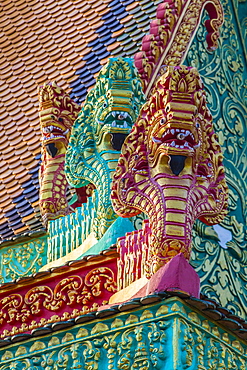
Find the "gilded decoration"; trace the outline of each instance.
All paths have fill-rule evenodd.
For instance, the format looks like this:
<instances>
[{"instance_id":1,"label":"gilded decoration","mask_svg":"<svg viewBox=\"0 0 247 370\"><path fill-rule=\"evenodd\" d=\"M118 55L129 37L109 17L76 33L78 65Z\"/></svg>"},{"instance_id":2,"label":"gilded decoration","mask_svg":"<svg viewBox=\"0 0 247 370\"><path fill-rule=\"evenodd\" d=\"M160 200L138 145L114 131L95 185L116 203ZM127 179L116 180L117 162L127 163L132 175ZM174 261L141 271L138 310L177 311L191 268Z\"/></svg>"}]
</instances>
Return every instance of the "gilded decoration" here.
<instances>
[{"instance_id":1,"label":"gilded decoration","mask_svg":"<svg viewBox=\"0 0 247 370\"><path fill-rule=\"evenodd\" d=\"M199 71L205 84L207 102L213 117L213 122L224 156L224 165L229 191L229 212L221 224L223 234L229 233L229 238L223 244L220 234L214 229L203 224L198 221L195 226L193 233L193 243L191 263L200 276L202 292L209 297L214 298L227 308L232 310L236 314L246 318L247 297L246 280L247 273L246 262L247 258L246 247L247 233L246 229L247 219L247 188L246 184L247 176L247 144L246 140L247 132L247 68L244 56L245 51L244 42L239 33L238 22L235 17L237 13L236 3L223 0L222 4L224 9L225 18L221 33L218 50L213 53L208 53L205 49L204 43L205 31L201 25L199 29L195 41L191 46L187 58L187 63L196 67ZM202 24L206 20L206 15L203 16Z\"/></svg>"},{"instance_id":2,"label":"gilded decoration","mask_svg":"<svg viewBox=\"0 0 247 370\"><path fill-rule=\"evenodd\" d=\"M40 169L40 211L45 222L67 214L70 212L66 194L68 186L64 171L65 154L70 134L71 128L80 110L79 105L74 102L67 93L54 82L45 84L38 89L39 99L40 104L39 109L40 122L42 135L41 141L42 145L42 163Z\"/></svg>"},{"instance_id":3,"label":"gilded decoration","mask_svg":"<svg viewBox=\"0 0 247 370\"><path fill-rule=\"evenodd\" d=\"M125 234L125 236L118 238L116 245L119 256L117 260L118 272L118 291L128 286L135 281L145 276L145 267L148 260L148 249L151 235L151 231L148 220L144 220L141 228Z\"/></svg>"},{"instance_id":4,"label":"gilded decoration","mask_svg":"<svg viewBox=\"0 0 247 370\"><path fill-rule=\"evenodd\" d=\"M214 324L206 318L194 312L177 298L171 298L164 302L135 310L130 313L122 313L112 318L108 318L81 325L40 338L33 338L22 344L17 343L0 350L0 370L14 369L57 370L61 369L128 370L161 370L165 369L176 370L181 369L220 370L245 370L247 365L247 355L244 343L240 341L233 335L222 329L217 329Z\"/></svg>"},{"instance_id":5,"label":"gilded decoration","mask_svg":"<svg viewBox=\"0 0 247 370\"><path fill-rule=\"evenodd\" d=\"M66 155L66 162L65 169L67 178L71 186L77 188L92 183L96 189L94 196L95 202L96 216L94 220L93 229L97 239L100 239L111 224L116 220L117 216L112 207L110 199L110 195L112 176L119 157L122 144L125 138L129 133L138 115L140 108L144 102L144 97L140 80L137 72L130 58L111 58L108 63L104 66L100 72L95 86L88 94L84 105L73 127L69 144Z\"/></svg>"},{"instance_id":6,"label":"gilded decoration","mask_svg":"<svg viewBox=\"0 0 247 370\"><path fill-rule=\"evenodd\" d=\"M17 287L6 294L0 296L0 324L1 338L11 335L27 332L50 323L67 320L97 309L101 305L106 303L112 294L116 293L116 278L114 270L108 262L108 267L100 266L93 268L89 271L85 271L81 274L69 275L61 279L56 278L56 283L52 285L51 281L45 281L46 284L35 283L37 284L29 289Z\"/></svg>"},{"instance_id":7,"label":"gilded decoration","mask_svg":"<svg viewBox=\"0 0 247 370\"><path fill-rule=\"evenodd\" d=\"M87 203L83 203L81 206L76 208L73 213L59 218L55 220L51 220L48 224L48 232L49 236L47 240L47 263L49 263L67 255L78 248L87 238L90 234L92 227L93 222L95 215L95 210L93 201L92 197L88 197Z\"/></svg>"},{"instance_id":8,"label":"gilded decoration","mask_svg":"<svg viewBox=\"0 0 247 370\"><path fill-rule=\"evenodd\" d=\"M2 248L0 251L0 265L1 267L0 282L3 283L15 280L22 277L37 273L41 267L46 263L46 245L48 239L44 238L37 239L14 246Z\"/></svg>"},{"instance_id":9,"label":"gilded decoration","mask_svg":"<svg viewBox=\"0 0 247 370\"><path fill-rule=\"evenodd\" d=\"M142 43L142 51L135 54L135 64L141 77L145 94L148 96L153 93L152 88L155 84L163 66L168 65L178 66L182 63L199 26L202 13L205 8L210 18L204 23L207 31L206 39L208 50L215 50L218 45L219 29L223 22L223 10L219 0L192 0L188 1L180 0L177 1L166 1L158 5L156 15L156 19L151 22L150 27L150 33L143 38Z\"/></svg>"},{"instance_id":10,"label":"gilded decoration","mask_svg":"<svg viewBox=\"0 0 247 370\"><path fill-rule=\"evenodd\" d=\"M226 214L227 200L227 190L222 162L222 153L212 126L212 117L207 107L202 82L196 69L184 66L176 67L169 66L157 82L155 92L142 108L138 119L122 147L122 152L113 179L112 200L115 211L122 217L131 217L143 212L148 216L151 230L146 267L147 276L151 275L178 253L183 253L185 258L189 259L191 250L191 234L194 221L198 218L210 225L220 222Z\"/></svg>"}]
</instances>

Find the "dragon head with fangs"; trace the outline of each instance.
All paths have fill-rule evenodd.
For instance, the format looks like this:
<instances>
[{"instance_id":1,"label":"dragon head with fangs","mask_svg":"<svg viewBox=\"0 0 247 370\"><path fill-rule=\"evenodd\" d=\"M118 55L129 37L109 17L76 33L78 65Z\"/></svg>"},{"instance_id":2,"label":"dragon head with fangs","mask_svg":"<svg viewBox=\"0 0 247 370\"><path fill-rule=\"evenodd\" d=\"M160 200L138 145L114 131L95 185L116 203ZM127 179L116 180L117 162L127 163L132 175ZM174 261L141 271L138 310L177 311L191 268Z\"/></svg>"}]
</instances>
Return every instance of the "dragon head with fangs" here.
<instances>
[{"instance_id":1,"label":"dragon head with fangs","mask_svg":"<svg viewBox=\"0 0 247 370\"><path fill-rule=\"evenodd\" d=\"M92 127L96 145L100 150L105 146L109 148L109 143L113 150L120 151L122 144L129 133L138 116L141 107L145 102L141 84L131 59L127 58L111 58L107 65L103 67L99 74L95 87L88 96L88 100L92 98L93 106L92 118L94 122Z\"/></svg>"},{"instance_id":2,"label":"dragon head with fangs","mask_svg":"<svg viewBox=\"0 0 247 370\"><path fill-rule=\"evenodd\" d=\"M206 107L205 94L203 90L202 83L194 68L182 67L168 67L167 72L161 76L156 85L157 90L153 97L151 97L152 105L152 115L149 119L149 129L147 133L147 143L149 154L149 158L150 168L155 168L160 160L162 165L166 164L171 173L177 176L182 175L185 168L189 166L191 171L194 173L199 171L202 174L208 172L199 167L201 163L198 159L206 149L203 134L204 119L211 120L211 115ZM149 103L146 108L149 110ZM173 73L171 77L171 69Z\"/></svg>"},{"instance_id":3,"label":"dragon head with fangs","mask_svg":"<svg viewBox=\"0 0 247 370\"><path fill-rule=\"evenodd\" d=\"M159 77L152 94L141 110L139 117L130 134L124 142L113 182L112 200L115 211L123 217L130 217L142 212L147 213L152 233L150 240L149 255L146 268L149 276L175 255L181 252L189 260L191 247L191 234L194 221L198 218L208 224L218 223L225 217L227 205L227 189L222 161L222 153L212 126L212 117L206 105L206 100L202 82L196 69L184 66L174 67L170 66L165 68L165 72Z\"/></svg>"},{"instance_id":4,"label":"dragon head with fangs","mask_svg":"<svg viewBox=\"0 0 247 370\"><path fill-rule=\"evenodd\" d=\"M117 164L123 142L129 133L138 116L140 108L144 104L145 100L140 79L133 63L133 60L129 58L111 58L108 62L101 70L99 74L95 85L88 94L86 100L78 117L73 127L66 155L66 164L65 169L68 180L71 186L77 187L84 186L89 182L93 184L95 188L97 215L94 220L93 231L98 239L102 237L108 228L115 220L117 216L113 210L110 198L111 184L113 173Z\"/></svg>"},{"instance_id":5,"label":"dragon head with fangs","mask_svg":"<svg viewBox=\"0 0 247 370\"><path fill-rule=\"evenodd\" d=\"M39 99L40 104L39 109L40 122L42 134L41 140L42 146L42 163L40 169L40 208L43 219L45 221L66 215L69 211L66 193L68 185L65 175L64 170L65 155L71 128L80 111L80 107L72 100L68 94L64 91L54 82L45 84L38 89Z\"/></svg>"},{"instance_id":6,"label":"dragon head with fangs","mask_svg":"<svg viewBox=\"0 0 247 370\"><path fill-rule=\"evenodd\" d=\"M45 147L49 154L54 157L62 151L65 152L66 147L67 147L71 129L73 124L79 113L80 109L79 105L74 102L67 93L66 93L54 82L50 83L47 83L40 87L38 90L40 104L39 111L42 136L42 146Z\"/></svg>"}]
</instances>

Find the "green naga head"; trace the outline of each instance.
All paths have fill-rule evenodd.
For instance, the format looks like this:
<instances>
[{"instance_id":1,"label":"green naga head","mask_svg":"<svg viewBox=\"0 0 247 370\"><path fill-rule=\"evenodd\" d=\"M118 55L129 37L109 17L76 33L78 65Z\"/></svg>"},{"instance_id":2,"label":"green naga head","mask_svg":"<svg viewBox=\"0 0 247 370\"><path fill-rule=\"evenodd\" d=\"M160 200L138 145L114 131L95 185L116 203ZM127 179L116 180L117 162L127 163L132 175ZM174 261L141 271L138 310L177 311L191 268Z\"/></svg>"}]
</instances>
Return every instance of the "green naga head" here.
<instances>
[{"instance_id":1,"label":"green naga head","mask_svg":"<svg viewBox=\"0 0 247 370\"><path fill-rule=\"evenodd\" d=\"M85 103L72 129L70 140L66 155L65 172L70 185L77 188L91 183L95 186L97 193L97 215L94 230L98 237L102 236L111 223L116 219L116 215L112 207L110 199L111 183L112 174L115 169L120 154L121 148L125 138L129 133L138 116L140 109L145 102L145 100L137 70L135 69L133 60L129 58L111 58L107 64L103 67L98 76L95 87L88 94Z\"/></svg>"},{"instance_id":2,"label":"green naga head","mask_svg":"<svg viewBox=\"0 0 247 370\"><path fill-rule=\"evenodd\" d=\"M96 85L93 91L88 95L88 99L92 99L95 105L94 108L93 126L92 127L96 145L101 145L105 141L109 141L108 133L111 133L110 140L113 150L121 151L121 145L131 129L139 113L140 108L145 102L141 84L137 72L134 67L132 59L128 58L112 58L102 69L97 79Z\"/></svg>"}]
</instances>

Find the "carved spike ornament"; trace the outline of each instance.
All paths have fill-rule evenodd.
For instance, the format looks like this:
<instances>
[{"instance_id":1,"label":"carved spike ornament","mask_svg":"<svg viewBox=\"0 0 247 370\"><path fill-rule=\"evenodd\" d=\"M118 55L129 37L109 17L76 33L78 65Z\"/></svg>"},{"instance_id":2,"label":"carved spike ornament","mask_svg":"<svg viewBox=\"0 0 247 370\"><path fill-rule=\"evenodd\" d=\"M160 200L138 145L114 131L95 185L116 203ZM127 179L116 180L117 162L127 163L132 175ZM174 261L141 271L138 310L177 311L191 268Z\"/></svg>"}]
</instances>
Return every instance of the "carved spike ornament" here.
<instances>
[{"instance_id":1,"label":"carved spike ornament","mask_svg":"<svg viewBox=\"0 0 247 370\"><path fill-rule=\"evenodd\" d=\"M130 134L123 145L121 154L113 181L112 199L115 211L123 217L130 217L142 212L148 215L152 236L151 234L146 270L148 276L152 275L164 264L181 251L188 260L190 256L191 244L191 232L194 221L198 218L208 224L215 224L220 222L226 214L227 202L227 189L222 162L221 149L213 129L211 115L207 107L202 82L196 69L184 66L176 67L169 66L157 82L155 92L141 110L139 117Z\"/></svg>"},{"instance_id":2,"label":"carved spike ornament","mask_svg":"<svg viewBox=\"0 0 247 370\"><path fill-rule=\"evenodd\" d=\"M64 169L65 154L68 143L71 128L81 108L54 82L45 84L38 89L39 99L40 104L39 108L40 122L42 134L41 142L42 144L42 162L40 170L40 210L44 221L51 220L69 213L69 208L66 195L68 184L65 176Z\"/></svg>"},{"instance_id":3,"label":"carved spike ornament","mask_svg":"<svg viewBox=\"0 0 247 370\"><path fill-rule=\"evenodd\" d=\"M137 72L130 58L112 58L102 69L97 79L96 85L88 94L84 105L73 127L71 136L66 156L66 164L65 169L67 178L70 184L76 188L92 183L96 189L96 201L97 215L94 225L94 230L97 238L101 238L110 225L117 217L112 207L110 199L111 178L116 166L120 154L121 146L125 138L129 133L138 115L140 109L144 102L144 97L140 80Z\"/></svg>"},{"instance_id":4,"label":"carved spike ornament","mask_svg":"<svg viewBox=\"0 0 247 370\"><path fill-rule=\"evenodd\" d=\"M209 15L209 19L204 23L208 33L206 39L208 46L208 50L215 50L217 47L217 41L219 37L219 29L223 22L223 9L219 0L168 0L159 4L156 13L156 19L151 22L150 27L150 33L143 38L142 45L142 51L135 54L135 64L143 82L144 91L148 97L151 90L159 76L160 72L165 65L171 65L176 66L182 64L199 26L203 10L206 9Z\"/></svg>"}]
</instances>

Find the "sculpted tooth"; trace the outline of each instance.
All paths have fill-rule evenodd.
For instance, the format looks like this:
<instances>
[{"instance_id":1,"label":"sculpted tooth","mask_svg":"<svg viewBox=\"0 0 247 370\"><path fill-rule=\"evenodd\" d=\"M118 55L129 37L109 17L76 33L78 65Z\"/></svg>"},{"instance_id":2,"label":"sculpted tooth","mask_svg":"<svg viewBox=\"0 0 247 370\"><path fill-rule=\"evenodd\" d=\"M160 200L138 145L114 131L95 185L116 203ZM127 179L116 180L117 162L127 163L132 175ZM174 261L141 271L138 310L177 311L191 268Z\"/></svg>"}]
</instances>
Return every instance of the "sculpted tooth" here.
<instances>
[{"instance_id":1,"label":"sculpted tooth","mask_svg":"<svg viewBox=\"0 0 247 370\"><path fill-rule=\"evenodd\" d=\"M190 133L190 131L186 130L186 135L187 137Z\"/></svg>"},{"instance_id":2,"label":"sculpted tooth","mask_svg":"<svg viewBox=\"0 0 247 370\"><path fill-rule=\"evenodd\" d=\"M129 113L125 112L123 114L125 119L128 115L128 114Z\"/></svg>"},{"instance_id":3,"label":"sculpted tooth","mask_svg":"<svg viewBox=\"0 0 247 370\"><path fill-rule=\"evenodd\" d=\"M112 114L115 118L116 115L116 112L113 111Z\"/></svg>"},{"instance_id":4,"label":"sculpted tooth","mask_svg":"<svg viewBox=\"0 0 247 370\"><path fill-rule=\"evenodd\" d=\"M112 127L116 127L116 121L113 121L112 123Z\"/></svg>"},{"instance_id":5,"label":"sculpted tooth","mask_svg":"<svg viewBox=\"0 0 247 370\"><path fill-rule=\"evenodd\" d=\"M50 136L50 138L54 138L55 137L52 133Z\"/></svg>"},{"instance_id":6,"label":"sculpted tooth","mask_svg":"<svg viewBox=\"0 0 247 370\"><path fill-rule=\"evenodd\" d=\"M175 131L176 130L172 129L171 130L172 135L174 135Z\"/></svg>"},{"instance_id":7,"label":"sculpted tooth","mask_svg":"<svg viewBox=\"0 0 247 370\"><path fill-rule=\"evenodd\" d=\"M124 128L128 128L126 127L128 126L126 121L124 121Z\"/></svg>"},{"instance_id":8,"label":"sculpted tooth","mask_svg":"<svg viewBox=\"0 0 247 370\"><path fill-rule=\"evenodd\" d=\"M175 147L175 141L172 141L171 146L174 147Z\"/></svg>"},{"instance_id":9,"label":"sculpted tooth","mask_svg":"<svg viewBox=\"0 0 247 370\"><path fill-rule=\"evenodd\" d=\"M176 148L179 148L179 145L175 145Z\"/></svg>"},{"instance_id":10,"label":"sculpted tooth","mask_svg":"<svg viewBox=\"0 0 247 370\"><path fill-rule=\"evenodd\" d=\"M181 132L185 133L185 130L183 129L181 129Z\"/></svg>"},{"instance_id":11,"label":"sculpted tooth","mask_svg":"<svg viewBox=\"0 0 247 370\"><path fill-rule=\"evenodd\" d=\"M201 145L200 141L197 145L194 145L194 148L196 148L200 147L200 143Z\"/></svg>"},{"instance_id":12,"label":"sculpted tooth","mask_svg":"<svg viewBox=\"0 0 247 370\"><path fill-rule=\"evenodd\" d=\"M155 143L162 143L162 141L161 140L154 137L152 137L152 141Z\"/></svg>"},{"instance_id":13,"label":"sculpted tooth","mask_svg":"<svg viewBox=\"0 0 247 370\"><path fill-rule=\"evenodd\" d=\"M65 136L69 131L69 129L68 129L62 133L64 134Z\"/></svg>"}]
</instances>

